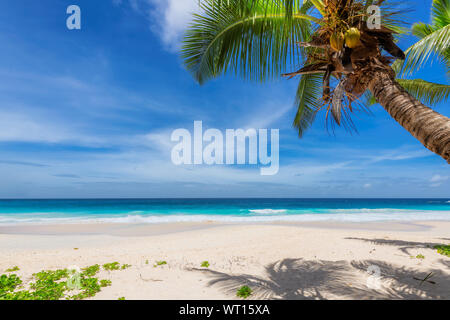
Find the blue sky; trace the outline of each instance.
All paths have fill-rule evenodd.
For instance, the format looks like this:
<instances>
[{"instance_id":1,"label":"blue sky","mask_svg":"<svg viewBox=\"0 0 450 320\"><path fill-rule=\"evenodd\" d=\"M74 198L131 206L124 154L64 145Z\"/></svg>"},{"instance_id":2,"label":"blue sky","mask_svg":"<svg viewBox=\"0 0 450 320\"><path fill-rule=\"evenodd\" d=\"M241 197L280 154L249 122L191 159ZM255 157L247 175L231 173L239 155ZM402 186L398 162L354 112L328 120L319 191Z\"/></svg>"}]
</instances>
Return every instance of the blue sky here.
<instances>
[{"instance_id":1,"label":"blue sky","mask_svg":"<svg viewBox=\"0 0 450 320\"><path fill-rule=\"evenodd\" d=\"M378 105L371 108L373 115L357 114L354 120L360 133L352 135L343 130L337 130L335 135L328 134L321 119L300 141L291 125L295 112L293 101L297 82L282 79L268 84L256 84L227 76L199 87L184 69L177 53L180 35L195 5L196 0L59 0L19 1L0 2L0 36L2 47L0 54L0 198L190 197L450 197L450 167L443 160L426 149L398 124ZM173 166L170 157L171 148L170 133L177 128L192 129L194 120L202 120L205 127L223 129L230 128L280 128L280 172L274 176L261 176L256 167L216 166ZM412 11L408 20L429 22L431 0L407 1ZM66 7L71 4L79 5L82 12L82 29L69 31L66 27ZM439 64L435 63L415 75L426 80L448 83ZM448 102L434 108L449 117ZM399 43L405 50L415 38L406 37Z\"/></svg>"}]
</instances>

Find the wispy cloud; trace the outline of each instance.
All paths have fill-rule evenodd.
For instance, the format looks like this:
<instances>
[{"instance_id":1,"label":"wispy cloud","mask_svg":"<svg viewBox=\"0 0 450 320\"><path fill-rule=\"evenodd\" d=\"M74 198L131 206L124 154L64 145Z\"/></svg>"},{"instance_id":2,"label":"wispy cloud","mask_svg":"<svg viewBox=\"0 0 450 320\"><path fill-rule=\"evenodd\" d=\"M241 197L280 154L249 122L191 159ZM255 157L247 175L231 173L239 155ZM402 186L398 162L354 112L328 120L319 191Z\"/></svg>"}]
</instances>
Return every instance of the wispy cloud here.
<instances>
[{"instance_id":1,"label":"wispy cloud","mask_svg":"<svg viewBox=\"0 0 450 320\"><path fill-rule=\"evenodd\" d=\"M261 105L259 105L258 112L252 112L246 115L244 119L239 121L247 121L246 125L242 126L246 129L249 128L262 129L270 129L279 122L292 108L292 104L288 103L284 103L277 101L279 102L274 102L264 103ZM285 126L286 122L282 125Z\"/></svg>"},{"instance_id":2,"label":"wispy cloud","mask_svg":"<svg viewBox=\"0 0 450 320\"><path fill-rule=\"evenodd\" d=\"M437 174L430 179L430 186L433 187L437 187L441 186L444 182L448 181L450 177L448 176L444 176Z\"/></svg>"},{"instance_id":3,"label":"wispy cloud","mask_svg":"<svg viewBox=\"0 0 450 320\"><path fill-rule=\"evenodd\" d=\"M198 2L197 0L147 0L152 4L153 8L150 11L150 20L152 24L151 27L161 38L163 42L169 50L177 50L180 46L180 40L188 24L192 18L192 13L199 11Z\"/></svg>"},{"instance_id":4,"label":"wispy cloud","mask_svg":"<svg viewBox=\"0 0 450 320\"><path fill-rule=\"evenodd\" d=\"M55 174L52 176L63 178L79 179L82 178L78 175L72 174Z\"/></svg>"},{"instance_id":5,"label":"wispy cloud","mask_svg":"<svg viewBox=\"0 0 450 320\"><path fill-rule=\"evenodd\" d=\"M192 19L192 14L200 11L198 0L144 0L140 1L136 0L112 0L115 6L120 6L126 4L138 14L146 16L148 20L150 28L153 32L159 36L166 49L170 51L177 51L180 47L181 43L181 39L185 31L187 26Z\"/></svg>"},{"instance_id":6,"label":"wispy cloud","mask_svg":"<svg viewBox=\"0 0 450 320\"><path fill-rule=\"evenodd\" d=\"M398 161L414 159L427 157L431 155L431 153L425 149L419 150L412 150L403 148L399 148L395 150L387 150L381 151L376 155L372 155L369 162L374 163L385 161Z\"/></svg>"},{"instance_id":7,"label":"wispy cloud","mask_svg":"<svg viewBox=\"0 0 450 320\"><path fill-rule=\"evenodd\" d=\"M48 167L48 165L40 163L28 162L24 161L6 160L0 160L0 164L17 165L23 166L40 167Z\"/></svg>"},{"instance_id":8,"label":"wispy cloud","mask_svg":"<svg viewBox=\"0 0 450 320\"><path fill-rule=\"evenodd\" d=\"M63 141L74 140L80 141L82 137L71 134L65 126L61 127L51 122L47 122L43 120L37 120L23 114L18 114L10 112L0 111L0 141L32 142L58 143Z\"/></svg>"}]
</instances>

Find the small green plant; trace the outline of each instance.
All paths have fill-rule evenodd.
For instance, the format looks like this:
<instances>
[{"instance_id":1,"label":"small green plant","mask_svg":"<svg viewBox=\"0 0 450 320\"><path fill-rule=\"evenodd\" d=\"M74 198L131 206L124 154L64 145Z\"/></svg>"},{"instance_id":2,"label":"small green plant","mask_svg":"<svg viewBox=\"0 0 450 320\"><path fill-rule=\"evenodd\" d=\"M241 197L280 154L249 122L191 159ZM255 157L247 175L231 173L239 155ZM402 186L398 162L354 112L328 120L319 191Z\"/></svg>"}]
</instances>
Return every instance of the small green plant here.
<instances>
[{"instance_id":1,"label":"small green plant","mask_svg":"<svg viewBox=\"0 0 450 320\"><path fill-rule=\"evenodd\" d=\"M246 286L243 286L237 290L236 296L237 296L244 299L248 298L252 293L252 289L250 287Z\"/></svg>"},{"instance_id":2,"label":"small green plant","mask_svg":"<svg viewBox=\"0 0 450 320\"><path fill-rule=\"evenodd\" d=\"M17 266L16 266L9 268L4 271L6 272L13 272L18 271L21 269Z\"/></svg>"},{"instance_id":3,"label":"small green plant","mask_svg":"<svg viewBox=\"0 0 450 320\"><path fill-rule=\"evenodd\" d=\"M156 264L153 266L155 267L163 265L167 265L167 262L165 261L156 261Z\"/></svg>"},{"instance_id":4,"label":"small green plant","mask_svg":"<svg viewBox=\"0 0 450 320\"><path fill-rule=\"evenodd\" d=\"M119 297L118 300L126 300L125 297Z\"/></svg>"},{"instance_id":5,"label":"small green plant","mask_svg":"<svg viewBox=\"0 0 450 320\"><path fill-rule=\"evenodd\" d=\"M425 256L421 254L419 254L415 257L418 259L425 259Z\"/></svg>"},{"instance_id":6,"label":"small green plant","mask_svg":"<svg viewBox=\"0 0 450 320\"><path fill-rule=\"evenodd\" d=\"M115 270L120 270L118 269L124 270L132 266L128 264L124 264L121 266L119 262L113 262L111 263L107 263L103 265L104 270L112 271Z\"/></svg>"},{"instance_id":7,"label":"small green plant","mask_svg":"<svg viewBox=\"0 0 450 320\"><path fill-rule=\"evenodd\" d=\"M36 280L34 283L30 283L30 288L34 290L31 294L33 300L57 300L61 299L64 295L64 291L68 290L67 283L63 279L69 276L68 269L60 269L58 270L46 270L33 274L33 275Z\"/></svg>"},{"instance_id":8,"label":"small green plant","mask_svg":"<svg viewBox=\"0 0 450 320\"><path fill-rule=\"evenodd\" d=\"M86 298L96 296L94 295L101 291L101 286L99 282L98 278L82 278L81 281L81 288L82 292L76 295L69 297L69 299L77 300L81 300Z\"/></svg>"},{"instance_id":9,"label":"small green plant","mask_svg":"<svg viewBox=\"0 0 450 320\"><path fill-rule=\"evenodd\" d=\"M17 275L13 274L11 275L1 275L0 278L0 298L3 293L9 292L15 290L18 286L22 284L22 281Z\"/></svg>"},{"instance_id":10,"label":"small green plant","mask_svg":"<svg viewBox=\"0 0 450 320\"><path fill-rule=\"evenodd\" d=\"M210 265L208 261L204 261L201 263L201 267L206 268L208 268Z\"/></svg>"},{"instance_id":11,"label":"small green plant","mask_svg":"<svg viewBox=\"0 0 450 320\"><path fill-rule=\"evenodd\" d=\"M119 262L114 262L110 263L107 263L103 265L103 268L106 270L112 271L113 270L119 270L120 266Z\"/></svg>"},{"instance_id":12,"label":"small green plant","mask_svg":"<svg viewBox=\"0 0 450 320\"><path fill-rule=\"evenodd\" d=\"M82 269L82 276L87 277L91 277L97 274L100 270L100 267L97 263L96 265L90 266Z\"/></svg>"},{"instance_id":13,"label":"small green plant","mask_svg":"<svg viewBox=\"0 0 450 320\"><path fill-rule=\"evenodd\" d=\"M111 286L112 282L109 280L100 280L100 286L102 287L106 287Z\"/></svg>"},{"instance_id":14,"label":"small green plant","mask_svg":"<svg viewBox=\"0 0 450 320\"><path fill-rule=\"evenodd\" d=\"M439 254L444 255L448 257L450 257L450 245L438 245L433 248L436 249Z\"/></svg>"},{"instance_id":15,"label":"small green plant","mask_svg":"<svg viewBox=\"0 0 450 320\"><path fill-rule=\"evenodd\" d=\"M149 260L146 260L145 263L147 266L149 264Z\"/></svg>"}]
</instances>

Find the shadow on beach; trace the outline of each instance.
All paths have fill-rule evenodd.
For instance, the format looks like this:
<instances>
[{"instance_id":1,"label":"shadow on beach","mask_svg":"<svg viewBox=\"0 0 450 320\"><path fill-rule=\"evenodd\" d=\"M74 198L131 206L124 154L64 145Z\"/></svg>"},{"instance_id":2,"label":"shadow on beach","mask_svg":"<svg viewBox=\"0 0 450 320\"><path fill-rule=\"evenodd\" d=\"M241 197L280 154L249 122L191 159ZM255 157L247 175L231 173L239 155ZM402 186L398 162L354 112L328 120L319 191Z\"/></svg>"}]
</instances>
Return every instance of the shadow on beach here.
<instances>
[{"instance_id":1,"label":"shadow on beach","mask_svg":"<svg viewBox=\"0 0 450 320\"><path fill-rule=\"evenodd\" d=\"M251 287L253 291L251 299L276 299L297 300L320 299L450 299L450 276L439 270L427 270L426 272L392 265L382 261L371 260L350 262L342 261L333 262L329 261L308 261L301 259L285 259L265 266L265 276L257 276L246 274L231 274L210 270L195 269L195 271L203 272L209 279L208 286L217 286L227 294L235 297L237 289L244 285ZM378 266L381 272L380 278L381 288L371 290L365 282L370 275L366 272L370 266ZM431 271L433 275L430 279L435 283L423 282L416 279L425 279Z\"/></svg>"},{"instance_id":2,"label":"shadow on beach","mask_svg":"<svg viewBox=\"0 0 450 320\"><path fill-rule=\"evenodd\" d=\"M378 245L384 245L395 246L399 247L399 250L408 255L410 255L409 250L412 249L433 249L436 245L441 245L444 243L421 242L405 241L401 240L381 239L375 239L357 238L349 237L345 240L358 240L371 243ZM447 239L442 239L445 240Z\"/></svg>"}]
</instances>

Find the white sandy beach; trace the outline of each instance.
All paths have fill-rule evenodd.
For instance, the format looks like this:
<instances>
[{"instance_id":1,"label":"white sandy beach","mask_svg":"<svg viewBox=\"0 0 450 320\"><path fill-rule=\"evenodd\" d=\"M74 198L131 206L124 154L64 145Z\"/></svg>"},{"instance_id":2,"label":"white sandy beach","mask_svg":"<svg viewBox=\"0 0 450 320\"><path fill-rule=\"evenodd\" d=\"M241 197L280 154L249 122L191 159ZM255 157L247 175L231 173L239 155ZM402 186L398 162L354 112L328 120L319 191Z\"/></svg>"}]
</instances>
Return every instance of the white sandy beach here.
<instances>
[{"instance_id":1,"label":"white sandy beach","mask_svg":"<svg viewBox=\"0 0 450 320\"><path fill-rule=\"evenodd\" d=\"M254 290L253 299L450 299L450 258L437 253L433 246L439 244L450 244L450 222L380 223L357 224L324 222L318 223L239 225L233 224L227 225L210 222L193 224L139 225L79 225L0 227L0 273L12 266L20 266L18 273L25 281L35 272L45 269L67 268L73 265L83 267L116 261L133 265L129 269L110 272L101 270L99 278L112 280L112 286L104 288L94 299L183 299L236 299L236 289L243 285L248 285ZM372 278L367 270L380 269L381 278ZM431 271L434 284L417 280L425 278ZM153 267L154 261L167 260L167 265ZM200 268L201 261L209 260L210 268ZM425 259L416 259L420 253Z\"/></svg>"}]
</instances>

